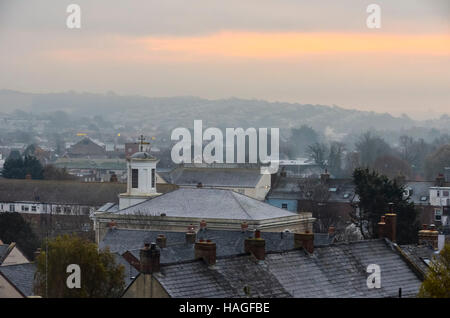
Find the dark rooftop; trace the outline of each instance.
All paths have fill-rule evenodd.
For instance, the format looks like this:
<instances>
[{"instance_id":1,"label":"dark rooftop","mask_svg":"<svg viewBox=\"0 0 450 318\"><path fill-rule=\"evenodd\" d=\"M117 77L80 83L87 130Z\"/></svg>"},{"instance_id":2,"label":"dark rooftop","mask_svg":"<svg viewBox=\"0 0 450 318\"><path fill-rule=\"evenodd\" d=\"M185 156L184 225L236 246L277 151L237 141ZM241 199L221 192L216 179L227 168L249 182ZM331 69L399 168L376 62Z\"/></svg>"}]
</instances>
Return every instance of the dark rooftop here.
<instances>
[{"instance_id":1,"label":"dark rooftop","mask_svg":"<svg viewBox=\"0 0 450 318\"><path fill-rule=\"evenodd\" d=\"M118 202L118 194L126 192L126 183L102 182L86 182L39 180L0 179L0 202L37 202L67 204L75 204L93 206L100 206L108 202ZM176 186L168 184L157 184L157 192L164 193L173 190Z\"/></svg>"},{"instance_id":2,"label":"dark rooftop","mask_svg":"<svg viewBox=\"0 0 450 318\"><path fill-rule=\"evenodd\" d=\"M0 266L0 274L2 275L12 284L25 296L29 296L33 295L33 288L34 276L36 271L36 267L34 263L25 263L23 264L10 265L4 266Z\"/></svg>"},{"instance_id":3,"label":"dark rooftop","mask_svg":"<svg viewBox=\"0 0 450 318\"><path fill-rule=\"evenodd\" d=\"M192 260L194 256L194 248L193 244L186 244L185 232L161 231L139 230L113 229L115 230L109 230L103 239L99 244L100 248L109 247L110 251L122 254L129 250L135 257L139 259L139 250L147 243L156 242L156 239L159 234L164 234L167 239L167 247L161 249L161 263L169 263L181 261ZM197 234L197 238L205 239L209 239L217 243L217 256L227 256L244 253L244 242L246 238L253 236L253 231L248 231L208 230L200 230ZM293 233L285 232L261 232L261 237L266 240L266 251L284 251L294 249L294 242ZM331 244L332 238L327 234L315 234L314 246L323 246Z\"/></svg>"},{"instance_id":4,"label":"dark rooftop","mask_svg":"<svg viewBox=\"0 0 450 318\"><path fill-rule=\"evenodd\" d=\"M197 186L198 183L201 183L203 187L255 187L261 179L263 175L261 174L260 169L228 168L205 168L183 167L178 167L170 172L164 173L159 173L166 181L181 186Z\"/></svg>"},{"instance_id":5,"label":"dark rooftop","mask_svg":"<svg viewBox=\"0 0 450 318\"><path fill-rule=\"evenodd\" d=\"M347 243L340 243L324 247L317 247L313 254L308 254L302 249L280 252L267 253L265 260L256 262L251 255L237 255L226 257L218 257L217 262L214 266L208 266L201 260L162 265L160 273L155 276L171 297L284 297L307 298L361 298L398 297L398 292L401 287L403 297L415 297L420 287L421 281L389 242L384 240L367 240ZM368 273L366 271L369 264L378 264L381 269L381 288L368 289L367 284Z\"/></svg>"}]
</instances>

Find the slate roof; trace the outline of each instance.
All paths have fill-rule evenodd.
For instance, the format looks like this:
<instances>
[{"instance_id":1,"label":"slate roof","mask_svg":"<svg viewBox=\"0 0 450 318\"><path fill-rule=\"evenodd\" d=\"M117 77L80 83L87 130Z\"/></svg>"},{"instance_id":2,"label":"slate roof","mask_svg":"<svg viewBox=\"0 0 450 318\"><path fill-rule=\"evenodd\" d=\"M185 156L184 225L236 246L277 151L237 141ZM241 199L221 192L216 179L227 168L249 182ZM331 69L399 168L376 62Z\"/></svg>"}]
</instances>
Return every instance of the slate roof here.
<instances>
[{"instance_id":1,"label":"slate roof","mask_svg":"<svg viewBox=\"0 0 450 318\"><path fill-rule=\"evenodd\" d=\"M0 265L5 258L6 258L9 251L9 244L4 244L0 245Z\"/></svg>"},{"instance_id":2,"label":"slate roof","mask_svg":"<svg viewBox=\"0 0 450 318\"><path fill-rule=\"evenodd\" d=\"M125 170L127 169L126 165L126 161L123 159L98 159L76 158L75 159L69 158L61 158L53 163L54 166L59 168L74 169L104 170Z\"/></svg>"},{"instance_id":3,"label":"slate roof","mask_svg":"<svg viewBox=\"0 0 450 318\"><path fill-rule=\"evenodd\" d=\"M316 164L291 165L284 165L280 164L279 171L284 171L289 178L289 176L296 177L306 177L313 176L315 175L320 176L321 173L323 173L323 168L320 166Z\"/></svg>"},{"instance_id":4,"label":"slate roof","mask_svg":"<svg viewBox=\"0 0 450 318\"><path fill-rule=\"evenodd\" d=\"M273 270L273 274L279 279L284 287L295 297L315 297L319 298L338 297L352 298L356 297L369 298L388 297L397 297L399 288L402 288L402 296L407 297L414 297L418 292L421 282L401 257L390 245L383 240L369 240L335 244L327 247L316 248L313 255L308 255L301 251L296 251L283 254L269 254L266 261ZM368 289L366 268L370 264L376 264L380 266L381 272L381 289Z\"/></svg>"},{"instance_id":5,"label":"slate roof","mask_svg":"<svg viewBox=\"0 0 450 318\"><path fill-rule=\"evenodd\" d=\"M412 189L412 193L410 196L410 201L414 202L414 204L425 205L429 205L430 203L429 198L430 200L429 194L430 196L429 188L435 186L435 182L427 181L407 181L404 186L408 188ZM421 200L423 196L425 200Z\"/></svg>"},{"instance_id":6,"label":"slate roof","mask_svg":"<svg viewBox=\"0 0 450 318\"><path fill-rule=\"evenodd\" d=\"M33 290L34 276L36 271L36 267L34 263L25 263L23 264L10 265L4 266L0 266L0 274L2 275L12 284L25 296L29 296L33 295Z\"/></svg>"},{"instance_id":7,"label":"slate roof","mask_svg":"<svg viewBox=\"0 0 450 318\"><path fill-rule=\"evenodd\" d=\"M129 286L134 280L137 275L138 277L139 271L134 268L121 254L117 253L113 253L116 263L124 266L124 267L125 289L129 287Z\"/></svg>"},{"instance_id":8,"label":"slate roof","mask_svg":"<svg viewBox=\"0 0 450 318\"><path fill-rule=\"evenodd\" d=\"M171 297L196 298L225 298L248 297L281 298L287 298L291 297L275 277L263 266L256 265L254 260L247 255L219 259L213 268L209 268L201 261L196 261L180 264L165 266L161 267L161 272L157 277L158 280ZM245 294L244 287L248 287L249 294Z\"/></svg>"},{"instance_id":9,"label":"slate roof","mask_svg":"<svg viewBox=\"0 0 450 318\"><path fill-rule=\"evenodd\" d=\"M306 194L299 185L306 178L292 177L282 177L278 176L272 188L268 194L266 199L280 199L303 200L307 200L309 199ZM340 202L345 203L356 202L359 200L357 195L355 193L355 187L351 179L336 179L330 178L326 185L328 187L330 195L329 202ZM316 182L320 184L320 179L317 178Z\"/></svg>"},{"instance_id":10,"label":"slate roof","mask_svg":"<svg viewBox=\"0 0 450 318\"><path fill-rule=\"evenodd\" d=\"M400 247L407 256L420 270L424 274L426 274L428 270L428 265L426 261L431 261L436 252L431 247L424 245L410 244L408 245L400 245Z\"/></svg>"},{"instance_id":11,"label":"slate roof","mask_svg":"<svg viewBox=\"0 0 450 318\"><path fill-rule=\"evenodd\" d=\"M39 202L46 203L75 204L93 206L101 206L109 202L118 202L118 194L126 192L126 183L100 182L87 182L65 181L41 180L0 179L0 202ZM163 193L178 188L174 185L166 184L157 184L157 191Z\"/></svg>"},{"instance_id":12,"label":"slate roof","mask_svg":"<svg viewBox=\"0 0 450 318\"><path fill-rule=\"evenodd\" d=\"M110 229L99 244L99 248L104 248L109 247L110 251L122 254L128 250L139 260L139 250L147 243L156 242L156 237L160 234L164 234L167 239L167 243L166 248L161 248L161 255L160 259L161 263L169 263L190 260L194 259L194 248L193 244L186 244L185 233L181 232L165 231L135 230L121 229ZM248 231L208 230L200 230L197 234L197 238L205 239L209 239L217 243L217 256L227 256L244 253L244 242L246 238L253 236L253 231ZM261 237L266 240L266 251L283 251L293 249L294 245L293 233L283 232L261 232ZM315 245L327 245L332 243L328 238L328 234L320 235L315 235Z\"/></svg>"},{"instance_id":13,"label":"slate roof","mask_svg":"<svg viewBox=\"0 0 450 318\"><path fill-rule=\"evenodd\" d=\"M101 155L99 156L105 155L106 150L103 147L99 145L90 138L86 137L81 140L75 144L70 147L67 152L68 152L69 156L85 156L92 155L96 156Z\"/></svg>"},{"instance_id":14,"label":"slate roof","mask_svg":"<svg viewBox=\"0 0 450 318\"><path fill-rule=\"evenodd\" d=\"M267 253L265 261L256 261L249 255L236 255L229 257L218 257L216 265L209 267L201 260L162 265L160 273L155 276L171 297L284 297L307 298L364 298L397 297L399 288L402 288L402 297L413 297L418 293L421 282L418 278L392 246L390 242L383 240L369 240L335 244L325 247L316 248L313 254L308 254L302 248L285 252ZM378 264L381 269L381 288L368 289L367 284L368 273L366 271L368 264ZM250 287L250 296L244 292L244 287Z\"/></svg>"},{"instance_id":15,"label":"slate roof","mask_svg":"<svg viewBox=\"0 0 450 318\"><path fill-rule=\"evenodd\" d=\"M162 213L169 217L206 218L244 220L263 220L282 217L296 216L297 214L268 204L230 190L197 188L181 188L174 191L158 196L124 209L120 210L114 213L121 215L138 214L159 216Z\"/></svg>"},{"instance_id":16,"label":"slate roof","mask_svg":"<svg viewBox=\"0 0 450 318\"><path fill-rule=\"evenodd\" d=\"M35 202L50 203L73 204L96 206L100 206L108 202L118 201L118 194L126 191L126 184L105 182L101 183L86 183L70 181L36 180L0 179L0 202Z\"/></svg>"},{"instance_id":17,"label":"slate roof","mask_svg":"<svg viewBox=\"0 0 450 318\"><path fill-rule=\"evenodd\" d=\"M263 176L260 171L260 169L226 168L203 168L179 167L168 173L160 174L166 181L181 186L197 186L198 183L202 183L203 187L227 187L252 188L256 186Z\"/></svg>"}]
</instances>

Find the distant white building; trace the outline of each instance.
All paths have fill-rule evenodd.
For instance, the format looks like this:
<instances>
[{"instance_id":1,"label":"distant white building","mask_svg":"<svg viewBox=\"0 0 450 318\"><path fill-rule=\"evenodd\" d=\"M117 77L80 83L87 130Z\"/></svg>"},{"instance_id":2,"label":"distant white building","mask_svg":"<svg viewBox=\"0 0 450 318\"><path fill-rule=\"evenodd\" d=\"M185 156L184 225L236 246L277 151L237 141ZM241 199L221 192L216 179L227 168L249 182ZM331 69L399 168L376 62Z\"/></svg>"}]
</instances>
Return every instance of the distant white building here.
<instances>
[{"instance_id":1,"label":"distant white building","mask_svg":"<svg viewBox=\"0 0 450 318\"><path fill-rule=\"evenodd\" d=\"M449 223L448 215L450 208L450 187L430 187L430 204L434 207L435 219L441 221L441 224L445 225Z\"/></svg>"}]
</instances>

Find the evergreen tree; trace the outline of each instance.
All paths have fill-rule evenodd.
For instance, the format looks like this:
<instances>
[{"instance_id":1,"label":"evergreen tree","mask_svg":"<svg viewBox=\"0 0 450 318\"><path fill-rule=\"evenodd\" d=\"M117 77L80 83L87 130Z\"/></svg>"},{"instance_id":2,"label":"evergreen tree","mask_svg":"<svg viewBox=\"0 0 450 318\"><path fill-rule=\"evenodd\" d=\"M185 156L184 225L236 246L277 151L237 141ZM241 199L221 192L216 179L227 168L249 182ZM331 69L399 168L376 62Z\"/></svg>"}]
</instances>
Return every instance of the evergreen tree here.
<instances>
[{"instance_id":1,"label":"evergreen tree","mask_svg":"<svg viewBox=\"0 0 450 318\"><path fill-rule=\"evenodd\" d=\"M403 186L383 175L379 175L375 170L371 172L367 169L357 168L353 174L353 181L356 187L355 191L359 198L358 206L359 208L359 215L354 214L353 219L359 226L364 237L369 238L377 237L377 225L383 215L391 211L397 214L397 242L401 244L412 243L416 242L419 224L415 207L413 202L409 202L404 196L404 190Z\"/></svg>"},{"instance_id":2,"label":"evergreen tree","mask_svg":"<svg viewBox=\"0 0 450 318\"><path fill-rule=\"evenodd\" d=\"M25 179L28 174L31 175L31 179L43 179L43 168L40 162L35 157L30 155L26 155L24 159L19 155L17 158L17 154L12 152L5 162L2 173L5 178L21 179Z\"/></svg>"},{"instance_id":3,"label":"evergreen tree","mask_svg":"<svg viewBox=\"0 0 450 318\"><path fill-rule=\"evenodd\" d=\"M17 159L13 157L9 156L5 161L3 168L2 174L4 178L23 179L25 178L25 174L24 167L23 159L20 157Z\"/></svg>"},{"instance_id":4,"label":"evergreen tree","mask_svg":"<svg viewBox=\"0 0 450 318\"><path fill-rule=\"evenodd\" d=\"M25 176L29 174L30 176L31 174L32 179L43 179L43 168L39 160L32 156L25 156L24 163L24 170Z\"/></svg>"},{"instance_id":5,"label":"evergreen tree","mask_svg":"<svg viewBox=\"0 0 450 318\"><path fill-rule=\"evenodd\" d=\"M36 235L32 230L30 225L25 221L20 213L15 212L13 213L0 213L0 237L3 242L8 244L12 242L16 242L20 250L31 260L34 258L34 253L40 244Z\"/></svg>"}]
</instances>

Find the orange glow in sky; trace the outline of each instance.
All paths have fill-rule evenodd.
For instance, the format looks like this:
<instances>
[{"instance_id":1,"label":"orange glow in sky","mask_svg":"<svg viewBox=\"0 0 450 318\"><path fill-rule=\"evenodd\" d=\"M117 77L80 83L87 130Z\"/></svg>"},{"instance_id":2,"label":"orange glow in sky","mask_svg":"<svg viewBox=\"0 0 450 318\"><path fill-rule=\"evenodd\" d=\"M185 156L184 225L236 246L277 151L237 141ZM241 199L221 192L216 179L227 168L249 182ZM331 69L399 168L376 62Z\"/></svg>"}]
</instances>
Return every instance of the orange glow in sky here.
<instances>
[{"instance_id":1,"label":"orange glow in sky","mask_svg":"<svg viewBox=\"0 0 450 318\"><path fill-rule=\"evenodd\" d=\"M199 55L211 55L237 57L270 58L288 57L305 54L340 53L376 53L380 52L398 54L419 54L442 55L450 54L450 38L448 34L416 35L365 34L351 33L265 33L243 32L223 32L205 36L191 37L149 37L137 39L139 43L144 43L146 49L152 52L176 52Z\"/></svg>"},{"instance_id":2,"label":"orange glow in sky","mask_svg":"<svg viewBox=\"0 0 450 318\"><path fill-rule=\"evenodd\" d=\"M374 55L383 54L444 56L450 55L450 36L446 34L422 34L418 35L406 34L383 34L343 33L264 33L241 31L237 32L222 32L202 36L168 37L161 36L135 37L112 36L101 40L103 45L92 46L88 45L76 48L51 50L44 53L51 58L80 62L95 61L130 61L143 62L162 61L181 62L198 58L229 58L272 59L293 58L304 55L313 55L317 56L335 54L347 55L358 54L369 54Z\"/></svg>"}]
</instances>

